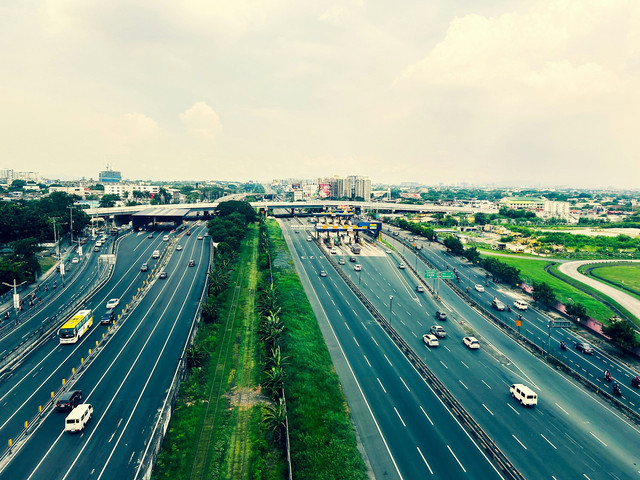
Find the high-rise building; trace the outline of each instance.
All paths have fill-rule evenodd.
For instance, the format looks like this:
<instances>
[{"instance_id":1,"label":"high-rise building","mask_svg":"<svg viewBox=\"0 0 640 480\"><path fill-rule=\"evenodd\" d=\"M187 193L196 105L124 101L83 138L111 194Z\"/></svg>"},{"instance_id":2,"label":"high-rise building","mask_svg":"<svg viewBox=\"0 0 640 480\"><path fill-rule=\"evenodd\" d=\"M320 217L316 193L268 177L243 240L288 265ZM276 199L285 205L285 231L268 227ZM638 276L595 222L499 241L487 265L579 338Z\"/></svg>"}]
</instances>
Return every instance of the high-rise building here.
<instances>
[{"instance_id":1,"label":"high-rise building","mask_svg":"<svg viewBox=\"0 0 640 480\"><path fill-rule=\"evenodd\" d=\"M115 171L110 169L109 165L107 165L107 170L99 172L99 183L121 183L121 171Z\"/></svg>"}]
</instances>

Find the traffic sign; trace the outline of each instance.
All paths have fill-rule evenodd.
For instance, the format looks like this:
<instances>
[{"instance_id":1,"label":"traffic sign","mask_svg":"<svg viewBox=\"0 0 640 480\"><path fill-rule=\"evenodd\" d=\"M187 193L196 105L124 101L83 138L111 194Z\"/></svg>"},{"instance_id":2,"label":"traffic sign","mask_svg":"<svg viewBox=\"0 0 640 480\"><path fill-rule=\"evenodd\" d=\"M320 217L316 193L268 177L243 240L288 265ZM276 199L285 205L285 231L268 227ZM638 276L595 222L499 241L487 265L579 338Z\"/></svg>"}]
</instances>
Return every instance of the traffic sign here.
<instances>
[{"instance_id":1,"label":"traffic sign","mask_svg":"<svg viewBox=\"0 0 640 480\"><path fill-rule=\"evenodd\" d=\"M425 270L425 278L437 278L437 275L438 271L436 270Z\"/></svg>"},{"instance_id":2,"label":"traffic sign","mask_svg":"<svg viewBox=\"0 0 640 480\"><path fill-rule=\"evenodd\" d=\"M453 279L454 277L454 275L452 271L442 271L440 274L441 278L444 279Z\"/></svg>"}]
</instances>

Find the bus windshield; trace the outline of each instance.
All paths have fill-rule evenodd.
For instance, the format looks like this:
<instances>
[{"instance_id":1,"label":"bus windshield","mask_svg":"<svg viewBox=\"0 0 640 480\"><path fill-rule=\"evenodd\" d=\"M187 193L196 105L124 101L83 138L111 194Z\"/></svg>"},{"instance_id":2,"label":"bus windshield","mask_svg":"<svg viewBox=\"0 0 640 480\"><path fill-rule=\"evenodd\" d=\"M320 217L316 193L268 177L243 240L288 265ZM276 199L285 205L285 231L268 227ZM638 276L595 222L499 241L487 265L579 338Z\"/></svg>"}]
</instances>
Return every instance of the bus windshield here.
<instances>
[{"instance_id":1,"label":"bus windshield","mask_svg":"<svg viewBox=\"0 0 640 480\"><path fill-rule=\"evenodd\" d=\"M72 338L76 335L75 331L76 332L75 328L63 328L61 329L60 330L60 337L67 338Z\"/></svg>"}]
</instances>

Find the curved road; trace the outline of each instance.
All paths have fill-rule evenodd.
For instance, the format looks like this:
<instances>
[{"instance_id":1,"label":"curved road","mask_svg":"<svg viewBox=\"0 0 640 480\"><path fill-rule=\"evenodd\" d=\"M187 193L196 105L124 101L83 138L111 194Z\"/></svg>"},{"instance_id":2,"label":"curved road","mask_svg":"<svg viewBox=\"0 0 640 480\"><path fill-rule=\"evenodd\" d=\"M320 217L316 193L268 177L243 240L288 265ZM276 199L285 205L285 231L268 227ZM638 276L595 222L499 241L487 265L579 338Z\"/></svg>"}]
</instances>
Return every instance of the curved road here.
<instances>
[{"instance_id":1,"label":"curved road","mask_svg":"<svg viewBox=\"0 0 640 480\"><path fill-rule=\"evenodd\" d=\"M616 260L612 262L611 260L585 260L581 261L562 262L559 266L559 271L591 287L596 289L614 300L626 309L637 318L640 319L640 300L616 288L587 276L582 274L577 270L583 265L601 263L612 263L631 262L635 263L640 262L640 260Z\"/></svg>"}]
</instances>

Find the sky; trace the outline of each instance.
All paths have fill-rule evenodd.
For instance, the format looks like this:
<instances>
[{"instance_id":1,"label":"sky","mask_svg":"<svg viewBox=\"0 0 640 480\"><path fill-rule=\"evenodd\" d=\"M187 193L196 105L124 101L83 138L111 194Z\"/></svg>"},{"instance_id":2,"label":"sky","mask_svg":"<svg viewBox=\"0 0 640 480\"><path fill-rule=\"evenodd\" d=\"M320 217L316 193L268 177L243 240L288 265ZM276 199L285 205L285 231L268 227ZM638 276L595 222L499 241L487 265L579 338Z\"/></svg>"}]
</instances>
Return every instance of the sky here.
<instances>
[{"instance_id":1,"label":"sky","mask_svg":"<svg viewBox=\"0 0 640 480\"><path fill-rule=\"evenodd\" d=\"M640 2L636 0L374 0L235 0L229 3L216 0L0 0L0 168L39 172L44 178L94 178L108 165L128 179L269 181L280 178L312 178L339 175L366 175L375 183L476 184L509 183L518 185L640 188Z\"/></svg>"}]
</instances>

